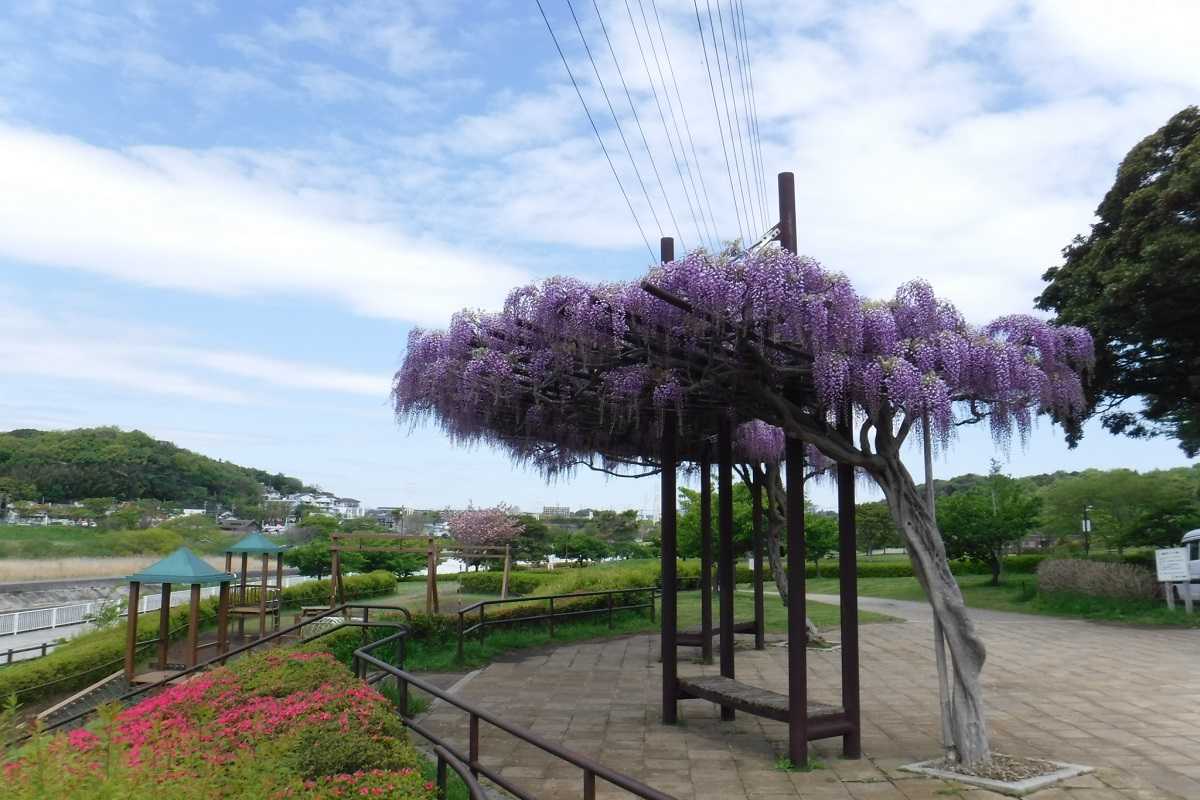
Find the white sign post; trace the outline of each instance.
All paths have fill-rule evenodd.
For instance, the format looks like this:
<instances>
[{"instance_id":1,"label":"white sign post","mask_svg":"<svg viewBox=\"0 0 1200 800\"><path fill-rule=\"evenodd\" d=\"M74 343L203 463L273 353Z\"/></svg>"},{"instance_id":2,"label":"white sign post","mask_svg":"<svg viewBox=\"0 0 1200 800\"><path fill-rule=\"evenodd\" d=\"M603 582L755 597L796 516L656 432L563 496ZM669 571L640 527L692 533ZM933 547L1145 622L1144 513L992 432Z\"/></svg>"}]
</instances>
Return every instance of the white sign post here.
<instances>
[{"instance_id":1,"label":"white sign post","mask_svg":"<svg viewBox=\"0 0 1200 800\"><path fill-rule=\"evenodd\" d=\"M1174 609L1173 585L1180 581L1185 587L1181 592L1187 612L1192 613L1193 609L1190 588L1190 575L1187 548L1169 548L1156 550L1156 568L1158 581L1166 584L1165 591L1169 608Z\"/></svg>"}]
</instances>

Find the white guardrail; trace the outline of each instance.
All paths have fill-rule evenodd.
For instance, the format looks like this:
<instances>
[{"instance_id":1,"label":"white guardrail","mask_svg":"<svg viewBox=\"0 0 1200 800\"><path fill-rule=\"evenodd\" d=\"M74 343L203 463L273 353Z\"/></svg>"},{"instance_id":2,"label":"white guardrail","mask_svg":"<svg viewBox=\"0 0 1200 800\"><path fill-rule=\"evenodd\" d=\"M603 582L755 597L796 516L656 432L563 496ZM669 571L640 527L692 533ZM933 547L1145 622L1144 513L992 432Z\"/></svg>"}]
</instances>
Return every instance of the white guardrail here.
<instances>
[{"instance_id":1,"label":"white guardrail","mask_svg":"<svg viewBox=\"0 0 1200 800\"><path fill-rule=\"evenodd\" d=\"M82 603L35 609L0 614L0 636L10 635L81 624L89 621L106 605L115 601L96 600ZM139 600L138 608L139 614L161 608L161 593L144 596ZM190 589L171 592L170 606L174 607L188 603L190 599ZM301 576L284 576L284 587L312 579ZM201 587L201 597L213 597L219 593L219 586Z\"/></svg>"}]
</instances>

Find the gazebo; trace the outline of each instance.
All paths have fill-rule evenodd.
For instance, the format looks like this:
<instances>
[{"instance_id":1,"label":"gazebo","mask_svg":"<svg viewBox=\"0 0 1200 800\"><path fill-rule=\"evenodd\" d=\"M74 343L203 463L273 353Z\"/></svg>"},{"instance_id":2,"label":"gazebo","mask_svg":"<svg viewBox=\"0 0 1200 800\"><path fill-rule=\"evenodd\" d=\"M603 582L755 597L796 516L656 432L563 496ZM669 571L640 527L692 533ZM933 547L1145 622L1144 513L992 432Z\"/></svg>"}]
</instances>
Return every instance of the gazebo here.
<instances>
[{"instance_id":1,"label":"gazebo","mask_svg":"<svg viewBox=\"0 0 1200 800\"><path fill-rule=\"evenodd\" d=\"M169 669L168 656L170 637L170 617L172 588L173 584L190 585L190 604L185 667L192 667L198 663L199 641L199 609L202 585L219 584L217 639L216 646L219 655L225 653L228 648L226 629L229 606L229 587L234 575L219 571L198 557L185 547L181 547L162 560L128 577L129 587L125 665L125 676L132 683L154 683L172 676L176 671ZM136 657L139 611L142 587L146 584L161 584L156 669L136 676Z\"/></svg>"},{"instance_id":2,"label":"gazebo","mask_svg":"<svg viewBox=\"0 0 1200 800\"><path fill-rule=\"evenodd\" d=\"M237 617L239 637L245 637L245 617L257 615L259 619L259 638L267 634L267 615L273 616L273 630L279 630L282 601L283 579L283 553L288 546L274 543L259 532L253 532L225 550L225 570L231 573L234 554L240 554L240 568L237 587L230 612ZM260 582L257 587L248 586L249 558L253 554L261 557ZM270 585L270 558L273 554L275 558L274 585Z\"/></svg>"}]
</instances>

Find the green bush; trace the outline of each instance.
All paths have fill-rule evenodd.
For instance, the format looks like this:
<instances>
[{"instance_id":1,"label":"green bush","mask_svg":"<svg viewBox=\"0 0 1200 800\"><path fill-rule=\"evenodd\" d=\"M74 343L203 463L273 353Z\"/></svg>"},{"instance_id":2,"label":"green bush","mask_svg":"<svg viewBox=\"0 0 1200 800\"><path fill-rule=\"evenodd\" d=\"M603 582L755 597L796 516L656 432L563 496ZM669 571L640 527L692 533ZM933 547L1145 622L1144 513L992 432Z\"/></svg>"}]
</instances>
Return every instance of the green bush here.
<instances>
[{"instance_id":1,"label":"green bush","mask_svg":"<svg viewBox=\"0 0 1200 800\"><path fill-rule=\"evenodd\" d=\"M467 573L459 576L460 591L473 594L491 594L500 595L504 575L499 571L482 571L473 573ZM512 572L509 577L509 590L511 594L524 595L537 593L546 576L524 572Z\"/></svg>"},{"instance_id":2,"label":"green bush","mask_svg":"<svg viewBox=\"0 0 1200 800\"><path fill-rule=\"evenodd\" d=\"M395 575L382 569L369 573L344 577L345 596L348 601L395 592L397 583ZM312 605L328 605L331 600L332 585L329 579L308 581L284 588L282 595L284 604L289 606Z\"/></svg>"}]
</instances>

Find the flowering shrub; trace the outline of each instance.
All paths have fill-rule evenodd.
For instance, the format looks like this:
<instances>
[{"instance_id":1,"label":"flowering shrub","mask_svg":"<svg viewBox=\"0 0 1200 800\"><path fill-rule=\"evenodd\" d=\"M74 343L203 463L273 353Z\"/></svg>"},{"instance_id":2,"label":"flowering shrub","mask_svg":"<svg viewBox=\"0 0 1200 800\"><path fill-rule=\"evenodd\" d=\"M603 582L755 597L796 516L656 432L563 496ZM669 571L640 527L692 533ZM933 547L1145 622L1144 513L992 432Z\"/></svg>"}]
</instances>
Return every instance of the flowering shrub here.
<instances>
[{"instance_id":1,"label":"flowering shrub","mask_svg":"<svg viewBox=\"0 0 1200 800\"><path fill-rule=\"evenodd\" d=\"M7 798L28 798L275 798L374 797L431 800L434 787L421 777L420 762L388 700L354 677L328 653L277 651L240 660L229 667L211 670L125 710L108 708L97 726L50 737L38 736L2 768Z\"/></svg>"}]
</instances>

